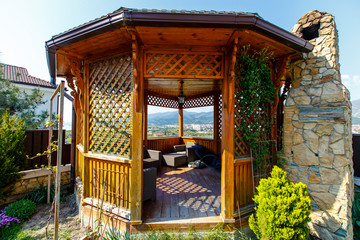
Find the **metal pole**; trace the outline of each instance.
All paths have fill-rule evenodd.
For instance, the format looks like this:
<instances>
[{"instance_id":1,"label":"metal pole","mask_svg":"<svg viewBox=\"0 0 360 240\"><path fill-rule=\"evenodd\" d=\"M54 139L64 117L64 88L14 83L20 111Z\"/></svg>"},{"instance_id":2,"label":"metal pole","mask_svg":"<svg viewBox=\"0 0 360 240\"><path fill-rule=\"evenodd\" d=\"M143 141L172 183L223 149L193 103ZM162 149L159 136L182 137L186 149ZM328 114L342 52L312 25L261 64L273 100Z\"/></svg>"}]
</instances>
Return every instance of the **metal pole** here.
<instances>
[{"instance_id":1,"label":"metal pole","mask_svg":"<svg viewBox=\"0 0 360 240\"><path fill-rule=\"evenodd\" d=\"M64 86L65 82L63 80L60 84L60 113L59 117L58 134L57 161L56 176L55 197L55 214L54 218L55 234L54 239L56 240L58 239L59 217L60 200L61 172L62 153L63 143L63 121L64 99Z\"/></svg>"},{"instance_id":2,"label":"metal pole","mask_svg":"<svg viewBox=\"0 0 360 240\"><path fill-rule=\"evenodd\" d=\"M47 167L51 169L51 157L52 145L51 147L53 131L52 121L53 103L52 98L50 101L50 110L49 125L50 123L49 130L49 134L48 149L49 153L48 154L48 165ZM50 204L50 200L51 184L51 171L49 170L48 178L47 195L47 203Z\"/></svg>"}]
</instances>

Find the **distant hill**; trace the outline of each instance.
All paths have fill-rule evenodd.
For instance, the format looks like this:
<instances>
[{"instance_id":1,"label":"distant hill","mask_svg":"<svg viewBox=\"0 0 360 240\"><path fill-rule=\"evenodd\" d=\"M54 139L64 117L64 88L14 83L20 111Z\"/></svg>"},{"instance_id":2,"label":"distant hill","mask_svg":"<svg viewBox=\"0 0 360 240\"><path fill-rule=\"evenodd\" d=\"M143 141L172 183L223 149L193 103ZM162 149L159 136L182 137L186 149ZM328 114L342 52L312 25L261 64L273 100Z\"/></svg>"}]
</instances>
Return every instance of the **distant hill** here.
<instances>
[{"instance_id":1,"label":"distant hill","mask_svg":"<svg viewBox=\"0 0 360 240\"><path fill-rule=\"evenodd\" d=\"M351 101L352 103L352 124L360 124L360 99Z\"/></svg>"},{"instance_id":2,"label":"distant hill","mask_svg":"<svg viewBox=\"0 0 360 240\"><path fill-rule=\"evenodd\" d=\"M155 113L149 114L148 123L149 126L173 125L178 125L178 111L170 112ZM207 112L191 112L184 110L184 124L213 124L213 111ZM352 101L352 124L360 124L360 99Z\"/></svg>"},{"instance_id":3,"label":"distant hill","mask_svg":"<svg viewBox=\"0 0 360 240\"><path fill-rule=\"evenodd\" d=\"M178 113L179 112L176 111L172 112L167 112L155 113L149 114L148 119L148 125L151 126L172 125L177 125L178 123ZM184 124L213 124L213 111L205 112L191 112L184 110Z\"/></svg>"}]
</instances>

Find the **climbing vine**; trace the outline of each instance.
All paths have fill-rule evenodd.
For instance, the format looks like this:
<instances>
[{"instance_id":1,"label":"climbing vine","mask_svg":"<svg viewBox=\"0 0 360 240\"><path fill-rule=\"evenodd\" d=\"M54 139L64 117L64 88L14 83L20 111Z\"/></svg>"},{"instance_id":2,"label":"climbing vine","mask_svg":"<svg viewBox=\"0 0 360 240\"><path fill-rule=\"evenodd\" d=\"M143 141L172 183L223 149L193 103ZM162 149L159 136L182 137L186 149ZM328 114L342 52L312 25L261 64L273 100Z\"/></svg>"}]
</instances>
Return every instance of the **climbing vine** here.
<instances>
[{"instance_id":1,"label":"climbing vine","mask_svg":"<svg viewBox=\"0 0 360 240\"><path fill-rule=\"evenodd\" d=\"M271 115L271 107L275 100L276 96L276 89L271 79L270 63L272 59L272 53L265 49L259 51L251 54L249 52L250 47L248 46L243 47L238 56L235 67L236 91L236 103L239 109L236 113L238 121L238 125L236 130L248 147L253 150L253 155L256 161L265 156L270 154L271 148L270 144L262 144L271 139L271 131L273 123L273 118Z\"/></svg>"}]
</instances>

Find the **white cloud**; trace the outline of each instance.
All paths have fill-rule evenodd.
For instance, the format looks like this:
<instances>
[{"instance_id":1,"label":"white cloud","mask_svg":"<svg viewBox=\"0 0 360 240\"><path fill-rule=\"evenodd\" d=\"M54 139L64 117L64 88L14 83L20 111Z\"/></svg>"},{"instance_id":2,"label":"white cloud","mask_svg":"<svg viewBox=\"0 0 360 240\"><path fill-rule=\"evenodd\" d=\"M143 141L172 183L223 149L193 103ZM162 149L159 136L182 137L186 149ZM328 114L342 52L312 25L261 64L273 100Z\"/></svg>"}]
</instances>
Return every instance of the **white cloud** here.
<instances>
[{"instance_id":1,"label":"white cloud","mask_svg":"<svg viewBox=\"0 0 360 240\"><path fill-rule=\"evenodd\" d=\"M350 75L346 74L342 74L341 77L343 80L346 80L350 79Z\"/></svg>"},{"instance_id":2,"label":"white cloud","mask_svg":"<svg viewBox=\"0 0 360 240\"><path fill-rule=\"evenodd\" d=\"M351 100L355 100L360 99L360 75L354 75L342 74L341 77L343 81L342 83L345 85L350 92L351 98Z\"/></svg>"}]
</instances>

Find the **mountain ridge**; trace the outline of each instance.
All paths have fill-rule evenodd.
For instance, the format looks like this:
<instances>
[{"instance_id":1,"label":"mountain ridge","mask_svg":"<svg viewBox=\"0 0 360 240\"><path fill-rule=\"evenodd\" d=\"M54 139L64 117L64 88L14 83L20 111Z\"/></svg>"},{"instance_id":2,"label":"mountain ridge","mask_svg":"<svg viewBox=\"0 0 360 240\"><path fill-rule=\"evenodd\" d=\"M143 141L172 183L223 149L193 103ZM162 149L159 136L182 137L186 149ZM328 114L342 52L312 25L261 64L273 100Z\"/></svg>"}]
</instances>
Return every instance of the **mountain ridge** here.
<instances>
[{"instance_id":1,"label":"mountain ridge","mask_svg":"<svg viewBox=\"0 0 360 240\"><path fill-rule=\"evenodd\" d=\"M151 126L172 125L178 125L178 112L176 111L171 111L173 112L168 112L152 113L148 115L148 125ZM184 110L183 116L184 122L184 124L213 124L213 111L201 112L192 112Z\"/></svg>"}]
</instances>

